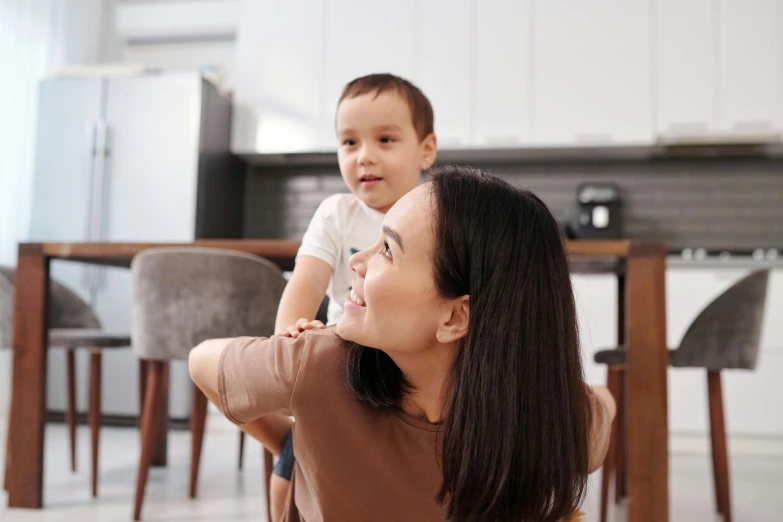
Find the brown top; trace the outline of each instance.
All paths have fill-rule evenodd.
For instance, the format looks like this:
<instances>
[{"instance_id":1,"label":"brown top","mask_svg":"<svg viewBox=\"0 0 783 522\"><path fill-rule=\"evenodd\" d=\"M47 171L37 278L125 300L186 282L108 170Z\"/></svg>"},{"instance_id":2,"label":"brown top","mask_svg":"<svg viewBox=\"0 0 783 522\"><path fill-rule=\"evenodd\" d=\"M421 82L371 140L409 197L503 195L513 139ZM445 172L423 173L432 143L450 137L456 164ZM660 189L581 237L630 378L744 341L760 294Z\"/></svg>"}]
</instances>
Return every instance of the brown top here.
<instances>
[{"instance_id":1,"label":"brown top","mask_svg":"<svg viewBox=\"0 0 783 522\"><path fill-rule=\"evenodd\" d=\"M272 412L293 416L296 420L293 438L296 458L291 487L283 520L289 522L443 521L446 513L434 499L443 478L435 456L438 426L398 413L377 410L360 403L347 385L345 377L345 357L332 329L306 332L297 339L277 336L269 339L239 338L231 341L222 354L219 368L218 385L221 407L226 416L235 423L246 423Z\"/></svg>"}]
</instances>

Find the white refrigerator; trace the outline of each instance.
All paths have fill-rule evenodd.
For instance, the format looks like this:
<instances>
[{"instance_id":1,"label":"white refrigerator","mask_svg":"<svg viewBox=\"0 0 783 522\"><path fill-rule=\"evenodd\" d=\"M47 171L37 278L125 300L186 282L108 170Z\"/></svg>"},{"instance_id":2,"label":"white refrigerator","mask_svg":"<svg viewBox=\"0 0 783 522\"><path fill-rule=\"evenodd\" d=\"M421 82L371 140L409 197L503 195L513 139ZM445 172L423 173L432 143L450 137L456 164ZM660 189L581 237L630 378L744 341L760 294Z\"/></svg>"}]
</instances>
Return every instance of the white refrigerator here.
<instances>
[{"instance_id":1,"label":"white refrigerator","mask_svg":"<svg viewBox=\"0 0 783 522\"><path fill-rule=\"evenodd\" d=\"M231 103L195 71L127 77L61 78L43 81L40 86L35 175L30 235L30 241L187 241L206 237L241 238L243 164L229 153ZM131 332L131 277L128 269L96 267L71 262L52 261L51 275L70 287L93 306L104 328L114 332ZM133 421L138 414L138 364L130 349L104 350L102 410L105 422L122 424ZM185 362L171 364L170 415L175 420L189 417L191 389ZM63 351L55 348L49 351L47 408L54 413L64 409L65 365ZM86 413L88 402L88 355L82 349L77 363L78 411Z\"/></svg>"}]
</instances>

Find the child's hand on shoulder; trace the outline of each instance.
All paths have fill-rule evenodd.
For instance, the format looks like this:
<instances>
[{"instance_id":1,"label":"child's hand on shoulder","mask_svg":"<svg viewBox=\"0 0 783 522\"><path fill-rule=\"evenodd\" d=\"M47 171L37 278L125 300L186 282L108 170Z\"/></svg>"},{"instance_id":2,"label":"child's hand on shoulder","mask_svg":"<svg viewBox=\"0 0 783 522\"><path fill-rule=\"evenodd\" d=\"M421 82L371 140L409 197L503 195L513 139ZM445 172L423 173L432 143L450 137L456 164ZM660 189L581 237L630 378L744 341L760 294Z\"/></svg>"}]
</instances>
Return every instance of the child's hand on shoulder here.
<instances>
[{"instance_id":1,"label":"child's hand on shoulder","mask_svg":"<svg viewBox=\"0 0 783 522\"><path fill-rule=\"evenodd\" d=\"M319 320L310 320L306 318L301 318L293 325L289 326L278 332L275 335L297 338L302 331L313 329L324 329L325 325Z\"/></svg>"}]
</instances>

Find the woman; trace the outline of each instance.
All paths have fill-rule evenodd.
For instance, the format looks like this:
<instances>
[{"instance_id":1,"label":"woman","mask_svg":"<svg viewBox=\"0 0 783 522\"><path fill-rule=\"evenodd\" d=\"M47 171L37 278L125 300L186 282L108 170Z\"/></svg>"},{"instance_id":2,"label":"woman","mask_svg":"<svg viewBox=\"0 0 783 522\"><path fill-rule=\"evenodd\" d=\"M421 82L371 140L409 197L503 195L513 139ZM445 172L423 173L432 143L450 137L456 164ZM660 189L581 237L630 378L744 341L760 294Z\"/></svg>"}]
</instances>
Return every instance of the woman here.
<instances>
[{"instance_id":1,"label":"woman","mask_svg":"<svg viewBox=\"0 0 783 522\"><path fill-rule=\"evenodd\" d=\"M428 181L399 200L385 216L382 234L375 246L352 256L353 288L336 330L311 331L297 338L213 340L202 344L191 353L190 368L193 380L227 417L275 451L288 430L263 417L275 412L295 416L294 442L297 461L284 521L541 521L574 520L585 491L588 473L599 468L605 456L614 403L605 388L588 388L583 382L574 303L567 261L556 221L538 197L477 170L450 166L439 168Z\"/></svg>"}]
</instances>

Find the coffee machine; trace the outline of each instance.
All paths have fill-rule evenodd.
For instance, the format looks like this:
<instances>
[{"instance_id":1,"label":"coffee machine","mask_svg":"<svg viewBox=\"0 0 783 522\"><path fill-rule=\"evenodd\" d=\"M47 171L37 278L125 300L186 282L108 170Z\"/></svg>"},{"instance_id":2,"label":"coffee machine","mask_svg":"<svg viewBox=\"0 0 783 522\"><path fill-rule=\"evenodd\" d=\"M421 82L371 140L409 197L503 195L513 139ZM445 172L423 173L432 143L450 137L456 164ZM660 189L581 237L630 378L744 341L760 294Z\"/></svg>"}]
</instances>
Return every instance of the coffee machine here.
<instances>
[{"instance_id":1,"label":"coffee machine","mask_svg":"<svg viewBox=\"0 0 783 522\"><path fill-rule=\"evenodd\" d=\"M572 226L574 235L580 239L619 239L623 237L622 209L622 203L618 187L610 183L584 183L578 187L577 194L576 219Z\"/></svg>"}]
</instances>

